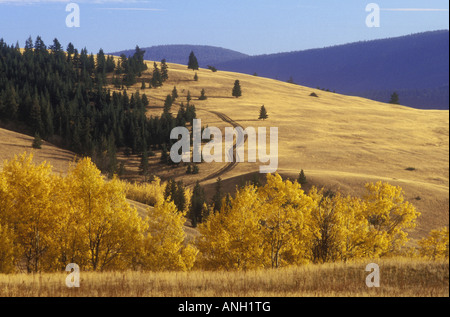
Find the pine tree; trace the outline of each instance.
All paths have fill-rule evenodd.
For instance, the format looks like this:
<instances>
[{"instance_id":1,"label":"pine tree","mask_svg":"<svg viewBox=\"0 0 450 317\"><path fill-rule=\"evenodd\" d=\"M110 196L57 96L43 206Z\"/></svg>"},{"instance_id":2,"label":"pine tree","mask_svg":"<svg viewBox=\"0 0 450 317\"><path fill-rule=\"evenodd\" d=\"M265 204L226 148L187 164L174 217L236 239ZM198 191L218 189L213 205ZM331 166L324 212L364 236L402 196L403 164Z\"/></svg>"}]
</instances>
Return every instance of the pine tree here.
<instances>
[{"instance_id":1,"label":"pine tree","mask_svg":"<svg viewBox=\"0 0 450 317\"><path fill-rule=\"evenodd\" d=\"M305 175L304 170L302 169L299 175L298 180L297 180L300 185L305 185L307 183L307 179Z\"/></svg>"},{"instance_id":2,"label":"pine tree","mask_svg":"<svg viewBox=\"0 0 450 317\"><path fill-rule=\"evenodd\" d=\"M140 170L140 174L144 176L146 182L147 180L148 173L149 171L149 167L148 154L146 149L145 148L141 156L141 160L139 168Z\"/></svg>"},{"instance_id":3,"label":"pine tree","mask_svg":"<svg viewBox=\"0 0 450 317\"><path fill-rule=\"evenodd\" d=\"M42 117L41 112L41 108L39 98L35 95L32 102L31 113L29 114L30 122L31 126L35 132L42 134L43 130Z\"/></svg>"},{"instance_id":4,"label":"pine tree","mask_svg":"<svg viewBox=\"0 0 450 317\"><path fill-rule=\"evenodd\" d=\"M165 144L163 144L162 147L161 160L160 158L161 163L166 164L168 164L169 160L169 156L167 150L167 148Z\"/></svg>"},{"instance_id":5,"label":"pine tree","mask_svg":"<svg viewBox=\"0 0 450 317\"><path fill-rule=\"evenodd\" d=\"M242 96L242 92L240 84L240 81L238 80L236 80L232 91L232 96L233 96L237 98L241 97Z\"/></svg>"},{"instance_id":6,"label":"pine tree","mask_svg":"<svg viewBox=\"0 0 450 317\"><path fill-rule=\"evenodd\" d=\"M199 66L198 61L193 51L190 54L188 64L188 69L190 69L194 70L194 71L199 69Z\"/></svg>"},{"instance_id":7,"label":"pine tree","mask_svg":"<svg viewBox=\"0 0 450 317\"><path fill-rule=\"evenodd\" d=\"M223 195L222 188L222 179L219 177L216 182L215 191L215 193L212 199L212 203L214 208L214 211L220 211L222 206L222 200L224 193Z\"/></svg>"},{"instance_id":8,"label":"pine tree","mask_svg":"<svg viewBox=\"0 0 450 317\"><path fill-rule=\"evenodd\" d=\"M179 97L178 92L176 87L175 85L172 91L172 100L174 101Z\"/></svg>"},{"instance_id":9,"label":"pine tree","mask_svg":"<svg viewBox=\"0 0 450 317\"><path fill-rule=\"evenodd\" d=\"M268 118L268 116L265 106L263 105L260 110L259 119L260 120L264 120Z\"/></svg>"},{"instance_id":10,"label":"pine tree","mask_svg":"<svg viewBox=\"0 0 450 317\"><path fill-rule=\"evenodd\" d=\"M191 91L188 91L186 99L187 99L188 105L189 103L192 99L190 92Z\"/></svg>"},{"instance_id":11,"label":"pine tree","mask_svg":"<svg viewBox=\"0 0 450 317\"><path fill-rule=\"evenodd\" d=\"M42 145L43 142L38 133L36 133L34 137L33 144L32 142L32 147L35 149L41 149Z\"/></svg>"},{"instance_id":12,"label":"pine tree","mask_svg":"<svg viewBox=\"0 0 450 317\"><path fill-rule=\"evenodd\" d=\"M154 64L154 68L151 82L153 87L161 87L163 82L161 73L155 61Z\"/></svg>"},{"instance_id":13,"label":"pine tree","mask_svg":"<svg viewBox=\"0 0 450 317\"><path fill-rule=\"evenodd\" d=\"M161 76L162 82L163 82L167 81L169 77L168 72L168 66L166 62L166 59L163 59L161 62Z\"/></svg>"},{"instance_id":14,"label":"pine tree","mask_svg":"<svg viewBox=\"0 0 450 317\"><path fill-rule=\"evenodd\" d=\"M199 79L198 75L196 72L194 76L194 81L198 81Z\"/></svg>"},{"instance_id":15,"label":"pine tree","mask_svg":"<svg viewBox=\"0 0 450 317\"><path fill-rule=\"evenodd\" d=\"M194 228L198 225L197 224L202 222L203 221L202 216L203 207L205 203L205 195L204 190L200 185L199 181L197 181L192 193L190 211L189 209L189 214L192 224Z\"/></svg>"},{"instance_id":16,"label":"pine tree","mask_svg":"<svg viewBox=\"0 0 450 317\"><path fill-rule=\"evenodd\" d=\"M173 102L171 95L167 95L167 96L165 100L164 107L164 113L168 113L172 110L171 109Z\"/></svg>"}]
</instances>

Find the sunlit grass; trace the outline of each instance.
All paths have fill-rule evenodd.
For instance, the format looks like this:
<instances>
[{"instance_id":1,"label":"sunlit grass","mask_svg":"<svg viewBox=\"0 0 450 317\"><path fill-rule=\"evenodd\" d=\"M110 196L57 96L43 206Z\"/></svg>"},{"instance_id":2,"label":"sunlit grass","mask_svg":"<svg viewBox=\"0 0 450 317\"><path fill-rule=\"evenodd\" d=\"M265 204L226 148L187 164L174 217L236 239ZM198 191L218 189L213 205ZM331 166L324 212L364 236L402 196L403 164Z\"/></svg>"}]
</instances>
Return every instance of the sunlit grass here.
<instances>
[{"instance_id":1,"label":"sunlit grass","mask_svg":"<svg viewBox=\"0 0 450 317\"><path fill-rule=\"evenodd\" d=\"M449 297L449 263L397 258L393 259L375 261L380 267L380 288L368 288L365 283L368 273L364 270L369 261L348 264L340 263L283 268L284 269L241 272L208 272L204 271L182 272L106 272L102 273L90 272L81 273L80 288L68 288L65 283L67 273L49 273L30 275L26 274L0 275L0 297L69 297L73 296L92 297L378 297Z\"/></svg>"}]
</instances>

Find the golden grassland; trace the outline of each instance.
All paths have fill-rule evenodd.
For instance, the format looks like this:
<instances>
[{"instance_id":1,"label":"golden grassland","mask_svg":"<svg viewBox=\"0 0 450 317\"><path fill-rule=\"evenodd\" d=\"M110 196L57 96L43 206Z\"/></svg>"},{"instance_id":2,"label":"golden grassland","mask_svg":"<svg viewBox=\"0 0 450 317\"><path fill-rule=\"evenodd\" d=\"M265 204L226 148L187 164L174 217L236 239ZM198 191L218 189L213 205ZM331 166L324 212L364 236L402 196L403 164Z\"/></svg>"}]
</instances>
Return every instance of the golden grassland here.
<instances>
[{"instance_id":1,"label":"golden grassland","mask_svg":"<svg viewBox=\"0 0 450 317\"><path fill-rule=\"evenodd\" d=\"M380 288L367 288L366 277L371 273L365 271L366 265L371 262L339 263L315 265L309 265L271 270L240 272L223 271L219 272L196 271L188 272L106 272L102 273L88 272L80 272L80 288L67 288L65 281L68 273L56 273L0 275L0 297L449 297L449 262L434 262L416 259L393 258L374 261L380 266Z\"/></svg>"}]
</instances>

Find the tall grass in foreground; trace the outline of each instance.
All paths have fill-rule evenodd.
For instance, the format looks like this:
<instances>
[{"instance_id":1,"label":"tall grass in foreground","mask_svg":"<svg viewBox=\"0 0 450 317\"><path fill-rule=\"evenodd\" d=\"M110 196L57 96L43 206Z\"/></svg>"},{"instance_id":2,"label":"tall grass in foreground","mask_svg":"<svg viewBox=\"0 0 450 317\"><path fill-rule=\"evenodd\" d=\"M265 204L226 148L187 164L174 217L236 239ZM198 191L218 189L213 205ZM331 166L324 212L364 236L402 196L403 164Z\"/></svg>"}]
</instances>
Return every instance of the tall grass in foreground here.
<instances>
[{"instance_id":1,"label":"tall grass in foreground","mask_svg":"<svg viewBox=\"0 0 450 317\"><path fill-rule=\"evenodd\" d=\"M67 274L59 273L27 275L28 274L0 275L0 297L69 297L73 296L90 297L311 297L377 297L445 297L449 296L449 263L397 258L375 261L380 266L381 288L368 288L365 283L368 273L364 269L369 262L361 262L348 264L338 263L318 265L309 265L272 270L241 272L209 272L205 271L152 273L134 272L111 272L99 273L91 272L81 273L81 288L66 288L65 281Z\"/></svg>"}]
</instances>

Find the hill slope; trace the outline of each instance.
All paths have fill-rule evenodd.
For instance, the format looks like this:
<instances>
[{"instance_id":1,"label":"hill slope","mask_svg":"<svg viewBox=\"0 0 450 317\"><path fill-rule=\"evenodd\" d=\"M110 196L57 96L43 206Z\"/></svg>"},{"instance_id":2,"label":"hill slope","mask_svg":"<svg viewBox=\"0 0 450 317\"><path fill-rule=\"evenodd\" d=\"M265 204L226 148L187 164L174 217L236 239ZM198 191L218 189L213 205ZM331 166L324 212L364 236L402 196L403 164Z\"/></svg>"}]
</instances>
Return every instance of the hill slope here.
<instances>
[{"instance_id":1,"label":"hill slope","mask_svg":"<svg viewBox=\"0 0 450 317\"><path fill-rule=\"evenodd\" d=\"M291 76L297 84L313 87L319 87L340 93L360 96L374 99L380 101L387 102L392 92L399 91L402 104L419 108L449 109L449 30L443 30L387 39L354 43L319 49L269 55L253 56L238 60L223 62L216 65L219 69L250 74L256 73L260 76L287 81Z\"/></svg>"},{"instance_id":2,"label":"hill slope","mask_svg":"<svg viewBox=\"0 0 450 317\"><path fill-rule=\"evenodd\" d=\"M165 98L176 85L180 97L172 108L174 115L178 110L178 105L182 102L186 103L186 96L189 91L203 125L222 129L236 125L247 127L279 127L279 174L296 179L301 168L305 170L310 185L324 186L356 195L363 195L365 183L380 180L401 186L405 191L405 198L413 203L422 213L417 234L424 235L432 228L448 225L449 191L449 112L438 110L421 110L377 102L363 98L346 96L250 75L221 71L214 73L203 68L198 71L199 81L193 81L193 72L186 69L184 65L169 64L169 79L162 88L144 91L150 96L149 115L161 115ZM214 190L215 179L207 177L222 169L226 172L221 175L226 190L232 191L246 178L259 171L259 163L239 163L232 169L224 169L226 163L200 164L200 175L186 175L186 165L177 168L154 165L154 173L164 178L173 177L191 185L198 179L205 180L203 184L210 194ZM240 80L244 96L237 99L230 96L235 79ZM260 108L264 104L269 114L269 119L264 121L257 120ZM202 89L206 90L207 101L197 100ZM407 167L414 167L415 171L407 171ZM317 94L318 98L309 96L313 92ZM150 70L143 75L150 78ZM138 83L133 89L140 89ZM158 157L151 162L158 162Z\"/></svg>"}]
</instances>

